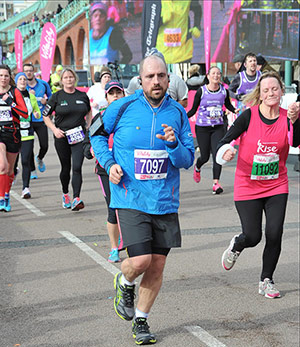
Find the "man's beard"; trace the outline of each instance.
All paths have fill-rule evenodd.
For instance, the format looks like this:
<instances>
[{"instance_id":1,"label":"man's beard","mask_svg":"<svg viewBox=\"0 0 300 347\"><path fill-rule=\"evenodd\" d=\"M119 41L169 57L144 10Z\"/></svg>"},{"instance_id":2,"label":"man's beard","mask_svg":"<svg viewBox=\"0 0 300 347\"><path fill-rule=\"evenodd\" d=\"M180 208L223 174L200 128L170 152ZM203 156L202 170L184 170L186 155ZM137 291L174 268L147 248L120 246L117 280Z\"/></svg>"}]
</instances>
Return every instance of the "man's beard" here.
<instances>
[{"instance_id":1,"label":"man's beard","mask_svg":"<svg viewBox=\"0 0 300 347\"><path fill-rule=\"evenodd\" d=\"M33 81L34 79L34 77L30 79L28 78L26 79L29 81Z\"/></svg>"},{"instance_id":2,"label":"man's beard","mask_svg":"<svg viewBox=\"0 0 300 347\"><path fill-rule=\"evenodd\" d=\"M150 94L144 92L144 93L146 97L150 103L150 104L154 106L158 106L164 98L166 93L166 89L165 91L163 91L162 95L157 97L153 97L149 95Z\"/></svg>"}]
</instances>

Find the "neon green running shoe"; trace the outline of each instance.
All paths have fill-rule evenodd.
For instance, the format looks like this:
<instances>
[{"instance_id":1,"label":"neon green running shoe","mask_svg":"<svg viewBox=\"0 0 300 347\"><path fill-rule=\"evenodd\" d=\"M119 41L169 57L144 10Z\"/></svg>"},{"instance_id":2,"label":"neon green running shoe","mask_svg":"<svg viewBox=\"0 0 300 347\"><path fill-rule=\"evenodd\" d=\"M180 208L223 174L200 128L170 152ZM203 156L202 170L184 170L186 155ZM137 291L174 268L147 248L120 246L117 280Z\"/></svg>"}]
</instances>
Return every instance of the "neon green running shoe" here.
<instances>
[{"instance_id":1,"label":"neon green running shoe","mask_svg":"<svg viewBox=\"0 0 300 347\"><path fill-rule=\"evenodd\" d=\"M120 283L120 279L122 275L122 272L120 272L115 275L114 282L114 287L116 291L116 296L114 299L114 307L115 311L117 314L121 319L129 321L133 319L135 312L134 307L135 289L135 285L126 285L125 283L123 287Z\"/></svg>"},{"instance_id":2,"label":"neon green running shoe","mask_svg":"<svg viewBox=\"0 0 300 347\"><path fill-rule=\"evenodd\" d=\"M132 323L132 330L133 336L135 339L135 343L138 345L154 344L156 343L156 339L155 335L150 332L149 328L150 328L148 324L147 323L147 319L145 318L140 317L135 319Z\"/></svg>"}]
</instances>

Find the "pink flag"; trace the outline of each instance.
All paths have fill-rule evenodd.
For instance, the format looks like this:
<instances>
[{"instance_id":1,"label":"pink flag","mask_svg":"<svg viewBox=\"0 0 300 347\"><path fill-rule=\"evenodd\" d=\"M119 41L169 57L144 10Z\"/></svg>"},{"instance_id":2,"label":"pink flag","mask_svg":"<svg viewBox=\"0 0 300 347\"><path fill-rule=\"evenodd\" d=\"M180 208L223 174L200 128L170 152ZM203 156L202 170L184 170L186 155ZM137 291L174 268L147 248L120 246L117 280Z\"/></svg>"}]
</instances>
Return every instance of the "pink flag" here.
<instances>
[{"instance_id":1,"label":"pink flag","mask_svg":"<svg viewBox=\"0 0 300 347\"><path fill-rule=\"evenodd\" d=\"M210 67L210 61L211 41L211 16L212 4L212 0L207 0L203 1L203 8L204 28L204 39L205 55L206 73L207 73Z\"/></svg>"},{"instance_id":2,"label":"pink flag","mask_svg":"<svg viewBox=\"0 0 300 347\"><path fill-rule=\"evenodd\" d=\"M15 52L17 68L17 71L20 72L22 71L23 59L23 42L22 35L19 29L16 29L15 32L15 42L14 40L15 46Z\"/></svg>"},{"instance_id":3,"label":"pink flag","mask_svg":"<svg viewBox=\"0 0 300 347\"><path fill-rule=\"evenodd\" d=\"M55 52L56 42L56 29L53 23L47 22L44 26L42 31L40 45L40 62L42 77L43 80L48 81L49 79L52 66Z\"/></svg>"}]
</instances>

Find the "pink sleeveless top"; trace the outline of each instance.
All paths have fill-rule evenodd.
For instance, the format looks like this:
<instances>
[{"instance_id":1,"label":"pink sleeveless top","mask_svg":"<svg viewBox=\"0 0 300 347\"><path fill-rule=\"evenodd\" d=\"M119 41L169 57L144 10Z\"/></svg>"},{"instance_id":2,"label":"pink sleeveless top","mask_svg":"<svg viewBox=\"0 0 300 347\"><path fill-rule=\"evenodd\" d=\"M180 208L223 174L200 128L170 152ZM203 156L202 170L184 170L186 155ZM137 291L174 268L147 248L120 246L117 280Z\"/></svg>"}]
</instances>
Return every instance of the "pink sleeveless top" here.
<instances>
[{"instance_id":1,"label":"pink sleeveless top","mask_svg":"<svg viewBox=\"0 0 300 347\"><path fill-rule=\"evenodd\" d=\"M281 108L279 117L275 123L268 125L262 122L259 115L258 106L251 107L251 117L249 126L247 131L241 135L234 185L234 201L247 200L251 200L266 197L284 193L288 193L288 180L286 162L289 150L288 135L287 111Z\"/></svg>"}]
</instances>

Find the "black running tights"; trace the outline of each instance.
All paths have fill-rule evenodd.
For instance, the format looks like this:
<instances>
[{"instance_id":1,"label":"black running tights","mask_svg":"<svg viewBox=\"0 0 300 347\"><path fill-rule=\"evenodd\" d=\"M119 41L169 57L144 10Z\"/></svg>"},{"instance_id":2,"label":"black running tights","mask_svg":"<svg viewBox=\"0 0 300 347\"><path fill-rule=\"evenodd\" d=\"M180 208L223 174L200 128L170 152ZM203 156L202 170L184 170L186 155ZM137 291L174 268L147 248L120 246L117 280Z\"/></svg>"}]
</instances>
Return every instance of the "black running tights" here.
<instances>
[{"instance_id":1,"label":"black running tights","mask_svg":"<svg viewBox=\"0 0 300 347\"><path fill-rule=\"evenodd\" d=\"M30 178L31 172L31 166L30 164L32 155L33 147L34 139L30 140L22 141L21 152L22 172L23 189L27 187L28 189L29 187Z\"/></svg>"},{"instance_id":2,"label":"black running tights","mask_svg":"<svg viewBox=\"0 0 300 347\"><path fill-rule=\"evenodd\" d=\"M197 159L196 166L199 170L210 158L210 153L212 153L213 163L213 179L219 179L221 174L221 170L222 166L216 163L216 151L218 143L223 137L225 132L223 125L218 125L213 127L209 126L205 127L196 125L195 128L197 140L200 150L200 157Z\"/></svg>"},{"instance_id":3,"label":"black running tights","mask_svg":"<svg viewBox=\"0 0 300 347\"><path fill-rule=\"evenodd\" d=\"M266 241L263 253L261 278L262 282L266 278L273 279L273 275L280 255L284 221L286 209L288 194L280 194L272 196L253 200L241 201L236 201L235 205L241 221L242 227L242 233L236 238L233 250L241 252L245 248L256 246L261 240L262 236L262 214L265 213L266 224L265 227L265 237Z\"/></svg>"},{"instance_id":4,"label":"black running tights","mask_svg":"<svg viewBox=\"0 0 300 347\"><path fill-rule=\"evenodd\" d=\"M33 127L38 137L40 148L38 154L38 158L42 160L47 152L48 150L48 129L44 122L32 122ZM31 167L31 171L35 171L34 154L32 150Z\"/></svg>"},{"instance_id":5,"label":"black running tights","mask_svg":"<svg viewBox=\"0 0 300 347\"><path fill-rule=\"evenodd\" d=\"M61 138L59 139L55 138L55 147L61 164L60 179L62 186L62 190L65 195L69 192L70 172L72 167L72 178L73 198L79 197L81 189L82 183L82 166L84 158L83 151L83 143L81 142L73 145L69 145L66 138Z\"/></svg>"}]
</instances>

